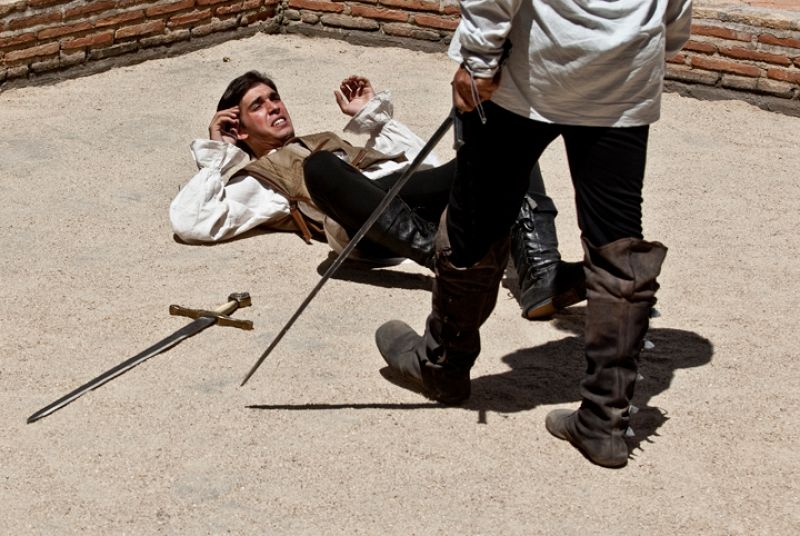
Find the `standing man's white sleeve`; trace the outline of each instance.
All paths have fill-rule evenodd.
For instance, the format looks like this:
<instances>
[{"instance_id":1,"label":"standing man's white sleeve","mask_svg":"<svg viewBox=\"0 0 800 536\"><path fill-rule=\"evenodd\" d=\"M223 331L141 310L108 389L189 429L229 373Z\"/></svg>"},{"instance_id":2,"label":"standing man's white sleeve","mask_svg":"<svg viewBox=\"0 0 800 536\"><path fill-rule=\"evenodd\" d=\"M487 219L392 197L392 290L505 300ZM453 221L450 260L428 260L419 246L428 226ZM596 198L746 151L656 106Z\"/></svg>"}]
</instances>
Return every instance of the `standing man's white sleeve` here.
<instances>
[{"instance_id":1,"label":"standing man's white sleeve","mask_svg":"<svg viewBox=\"0 0 800 536\"><path fill-rule=\"evenodd\" d=\"M690 36L692 16L692 0L669 0L665 15L666 37L666 58L668 59L677 54L688 40Z\"/></svg>"},{"instance_id":2,"label":"standing man's white sleeve","mask_svg":"<svg viewBox=\"0 0 800 536\"><path fill-rule=\"evenodd\" d=\"M451 56L455 58L459 57L476 77L483 78L492 78L499 68L504 45L511 30L512 21L520 7L522 0L498 0L494 1L480 0L462 0L460 4L461 8L461 19L454 43L451 49Z\"/></svg>"}]
</instances>

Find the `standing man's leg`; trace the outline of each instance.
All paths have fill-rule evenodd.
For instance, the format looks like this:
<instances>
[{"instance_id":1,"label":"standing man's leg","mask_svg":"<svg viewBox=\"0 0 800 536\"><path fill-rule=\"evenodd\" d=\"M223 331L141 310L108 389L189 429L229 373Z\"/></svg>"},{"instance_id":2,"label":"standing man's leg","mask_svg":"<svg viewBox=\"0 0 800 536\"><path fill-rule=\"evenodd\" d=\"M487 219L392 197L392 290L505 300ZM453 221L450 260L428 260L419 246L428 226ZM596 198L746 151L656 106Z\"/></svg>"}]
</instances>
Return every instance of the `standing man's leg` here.
<instances>
[{"instance_id":1,"label":"standing man's leg","mask_svg":"<svg viewBox=\"0 0 800 536\"><path fill-rule=\"evenodd\" d=\"M553 201L546 193L543 179L537 162L531 173L528 191L522 203L518 217L512 228L511 241L511 253L519 283L519 302L524 317L532 320L549 318L557 311L579 302L585 299L585 287L582 263L576 262L570 263L562 261L558 246L555 221L558 212Z\"/></svg>"},{"instance_id":2,"label":"standing man's leg","mask_svg":"<svg viewBox=\"0 0 800 536\"><path fill-rule=\"evenodd\" d=\"M425 333L422 337L402 321L390 321L379 328L376 334L377 345L388 365L441 402L455 404L464 401L470 394L469 372L480 351L479 329L494 308L509 249L509 232L527 187L531 168L554 135L543 123L541 135L536 135L532 128L533 122L487 102L485 108L487 123L482 125L476 112L462 115L465 144L458 151L456 176L447 209L439 226L436 242L435 281L432 300L432 310L427 320Z\"/></svg>"},{"instance_id":3,"label":"standing man's leg","mask_svg":"<svg viewBox=\"0 0 800 536\"><path fill-rule=\"evenodd\" d=\"M547 415L546 426L553 435L569 441L594 463L608 467L621 467L627 464L628 450L624 437L629 421L629 409L638 372L638 360L658 286L656 280L667 250L661 243L642 240L641 197L647 148L648 126L629 128L564 127L564 137L576 195L578 217L585 253L585 268L588 302L585 335L586 374L581 384L582 403L578 411L556 410Z\"/></svg>"}]
</instances>

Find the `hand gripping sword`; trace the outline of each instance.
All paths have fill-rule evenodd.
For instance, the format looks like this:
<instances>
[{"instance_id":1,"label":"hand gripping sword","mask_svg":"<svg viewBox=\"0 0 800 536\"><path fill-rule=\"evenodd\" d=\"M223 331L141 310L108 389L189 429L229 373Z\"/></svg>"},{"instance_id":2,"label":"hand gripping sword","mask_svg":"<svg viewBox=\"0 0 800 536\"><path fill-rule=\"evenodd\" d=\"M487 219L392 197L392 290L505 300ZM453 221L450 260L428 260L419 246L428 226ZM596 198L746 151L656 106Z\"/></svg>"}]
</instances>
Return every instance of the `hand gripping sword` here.
<instances>
[{"instance_id":1,"label":"hand gripping sword","mask_svg":"<svg viewBox=\"0 0 800 536\"><path fill-rule=\"evenodd\" d=\"M241 383L240 387L245 385L270 353L277 345L328 280L345 261L353 250L394 198L427 156L438 143L450 127L456 116L455 109L451 109L450 113L422 148L394 185L388 191L383 199L373 212L322 276L319 281L297 309L249 371Z\"/></svg>"},{"instance_id":2,"label":"hand gripping sword","mask_svg":"<svg viewBox=\"0 0 800 536\"><path fill-rule=\"evenodd\" d=\"M232 318L228 315L241 307L247 307L251 305L251 299L248 292L230 294L227 303L212 311L204 310L188 309L174 305L170 305L170 314L195 318L195 320L147 349L123 362L50 404L33 414L27 419L27 423L32 423L54 412L70 403L84 394L106 383L150 358L171 348L186 339L215 324L231 326L249 330L253 329L252 321Z\"/></svg>"}]
</instances>

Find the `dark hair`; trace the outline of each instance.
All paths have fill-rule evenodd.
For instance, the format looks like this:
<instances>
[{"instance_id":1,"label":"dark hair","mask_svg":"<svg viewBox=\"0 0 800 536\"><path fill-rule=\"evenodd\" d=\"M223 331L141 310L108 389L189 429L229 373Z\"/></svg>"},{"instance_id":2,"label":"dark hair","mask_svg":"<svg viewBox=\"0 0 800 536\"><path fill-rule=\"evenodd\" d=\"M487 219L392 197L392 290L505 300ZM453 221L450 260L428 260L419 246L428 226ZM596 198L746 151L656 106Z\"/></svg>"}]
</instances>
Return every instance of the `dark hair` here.
<instances>
[{"instance_id":1,"label":"dark hair","mask_svg":"<svg viewBox=\"0 0 800 536\"><path fill-rule=\"evenodd\" d=\"M264 74L255 70L251 70L240 76L232 80L226 88L217 105L217 111L230 108L238 105L245 94L253 87L259 84L264 84L278 92L278 90L273 80ZM249 154L251 158L255 158L255 155L248 145L243 141L237 141L236 145Z\"/></svg>"},{"instance_id":2,"label":"dark hair","mask_svg":"<svg viewBox=\"0 0 800 536\"><path fill-rule=\"evenodd\" d=\"M217 111L237 106L247 91L256 85L260 84L264 84L278 92L278 90L273 80L264 74L254 70L252 70L232 80L227 87L220 99L217 105Z\"/></svg>"}]
</instances>

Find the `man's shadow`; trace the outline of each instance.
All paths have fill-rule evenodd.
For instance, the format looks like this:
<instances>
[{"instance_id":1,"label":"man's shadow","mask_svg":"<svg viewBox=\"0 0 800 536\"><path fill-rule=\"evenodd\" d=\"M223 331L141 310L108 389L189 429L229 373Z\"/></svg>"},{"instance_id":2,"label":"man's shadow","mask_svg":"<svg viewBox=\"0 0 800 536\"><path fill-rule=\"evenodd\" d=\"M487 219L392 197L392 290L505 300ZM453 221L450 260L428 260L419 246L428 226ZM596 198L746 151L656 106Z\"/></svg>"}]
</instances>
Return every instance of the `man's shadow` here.
<instances>
[{"instance_id":1,"label":"man's shadow","mask_svg":"<svg viewBox=\"0 0 800 536\"><path fill-rule=\"evenodd\" d=\"M585 307L574 307L556 315L553 321L556 327L573 335L537 347L518 350L501 358L511 369L506 372L472 379L472 396L462 408L477 411L482 417L487 412L509 413L529 410L541 405L569 404L576 408L580 400L579 385L584 375L586 365L583 355L583 328L585 320ZM650 399L668 389L677 369L697 367L710 363L713 353L713 345L709 340L695 333L676 329L651 327L646 337L650 344L641 353L639 371L642 377L637 381L633 404L639 411L631 416L631 427L635 435L627 439L631 450L640 449L643 441L652 442L652 436L658 436L658 429L669 418L667 409L650 406Z\"/></svg>"},{"instance_id":2,"label":"man's shadow","mask_svg":"<svg viewBox=\"0 0 800 536\"><path fill-rule=\"evenodd\" d=\"M576 409L580 401L579 385L584 375L585 365L583 354L583 327L585 319L585 307L574 307L556 315L553 321L558 328L573 334L557 341L552 341L537 347L520 349L501 358L511 369L505 372L472 378L472 394L469 400L461 406L450 408L433 401L422 403L370 403L250 405L249 408L264 410L325 411L344 409L436 410L449 409L460 409L477 412L479 423L487 423L487 413L494 412L504 414L530 410L542 405L568 404ZM652 438L659 435L658 430L669 418L667 409L650 405L651 398L669 389L675 370L702 366L709 363L713 355L713 345L709 340L693 332L668 328L650 328L646 338L651 344L641 353L639 370L642 377L637 383L633 404L639 409L631 418L630 425L635 435L627 438L632 455L642 448L642 442L653 442ZM407 389L416 390L387 367L379 371L388 381Z\"/></svg>"},{"instance_id":3,"label":"man's shadow","mask_svg":"<svg viewBox=\"0 0 800 536\"><path fill-rule=\"evenodd\" d=\"M583 331L585 322L585 307L572 307L556 314L552 321L555 327L570 334L562 339L531 348L520 349L501 358L510 368L507 372L473 378L471 399L457 408L478 412L478 422L486 423L487 412L508 413L530 410L542 405L568 404L577 408L580 401L579 385L585 370ZM642 449L642 442L652 442L651 438L659 435L658 430L669 418L667 409L649 405L652 398L668 389L677 369L697 367L709 364L713 355L713 345L708 339L689 331L654 327L660 320L654 320L647 335L648 347L642 351L639 370L642 377L637 383L633 404L639 409L631 418L631 427L635 435L627 439L632 452ZM431 290L433 278L426 275L385 270L373 270L362 264L348 261L341 266L335 277L360 283L395 288ZM398 409L414 410L447 408L435 402L414 404L364 403L285 405L250 405L250 409L275 410ZM502 285L515 295L519 292L513 265L508 268ZM379 371L387 380L405 388L411 388L407 383L397 377L387 366ZM332 252L317 269L322 275L336 257ZM532 322L525 329L536 329L536 323Z\"/></svg>"},{"instance_id":4,"label":"man's shadow","mask_svg":"<svg viewBox=\"0 0 800 536\"><path fill-rule=\"evenodd\" d=\"M390 269L392 264L384 265L354 258L347 259L331 277L333 279L342 280L384 288L392 288L412 290L423 290L432 291L433 283L433 274L410 273ZM318 265L317 271L321 276L326 272L337 258L337 253L331 251L326 259Z\"/></svg>"},{"instance_id":5,"label":"man's shadow","mask_svg":"<svg viewBox=\"0 0 800 536\"><path fill-rule=\"evenodd\" d=\"M330 278L385 288L394 288L412 290L424 290L431 291L433 284L433 276L419 273L411 273L388 269L392 265L360 260L354 257L345 261ZM178 244L205 247L214 247L260 235L287 232L268 230L261 227L257 227L246 232L219 242L188 242L173 233L172 240ZM318 274L323 275L337 258L338 254L330 250L328 255L317 267ZM324 239L314 236L315 241L324 242Z\"/></svg>"}]
</instances>

